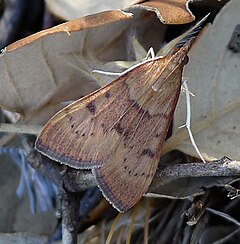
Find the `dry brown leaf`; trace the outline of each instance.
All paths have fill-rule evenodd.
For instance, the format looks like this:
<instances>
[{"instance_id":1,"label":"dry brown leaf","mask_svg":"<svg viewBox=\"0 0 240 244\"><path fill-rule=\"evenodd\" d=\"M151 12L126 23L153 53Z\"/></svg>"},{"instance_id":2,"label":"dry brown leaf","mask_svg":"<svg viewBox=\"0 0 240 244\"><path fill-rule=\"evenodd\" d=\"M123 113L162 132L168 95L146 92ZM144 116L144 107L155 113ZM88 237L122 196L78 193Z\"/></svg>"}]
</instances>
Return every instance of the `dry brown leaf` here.
<instances>
[{"instance_id":1,"label":"dry brown leaf","mask_svg":"<svg viewBox=\"0 0 240 244\"><path fill-rule=\"evenodd\" d=\"M133 7L142 8L148 11L152 11L156 13L159 19L165 24L183 24L192 22L195 18L188 6L190 0L154 0L146 1L143 3L139 4L136 3L142 2L142 0L123 0L119 1L115 0L94 0L90 1L80 0L63 0L59 1L53 0L45 0L48 7L52 13L59 17L63 19L68 20L82 16L99 12L112 9L123 9L130 8L132 5L137 4Z\"/></svg>"},{"instance_id":2,"label":"dry brown leaf","mask_svg":"<svg viewBox=\"0 0 240 244\"><path fill-rule=\"evenodd\" d=\"M72 20L56 26L36 33L32 35L15 42L11 44L5 48L5 51L12 51L19 48L29 44L42 38L46 36L48 36L59 33L65 33L69 36L71 36L71 33L84 30L87 29L95 28L99 26L107 24L118 21L125 20L129 18L132 18L132 14L127 13L120 10L113 10L111 11L107 11L96 14L86 16Z\"/></svg>"},{"instance_id":3,"label":"dry brown leaf","mask_svg":"<svg viewBox=\"0 0 240 244\"><path fill-rule=\"evenodd\" d=\"M138 53L139 47L135 48L132 40L136 38L146 50L151 46L160 46L165 34L165 26L153 15L146 15L146 12L142 10L134 10L134 19L129 15L126 16L123 12L116 10L82 18L61 25L41 32L17 42L7 47L7 51L0 58L0 68L3 72L0 73L0 83L1 87L0 96L0 104L5 107L13 111L19 111L23 114L21 123L43 124L57 111L67 104L62 102L70 102L83 96L100 87L104 81L104 77L92 73L92 69L98 69L118 72L125 69L144 53L143 48L140 48L140 56ZM125 62L108 63L114 60L133 60ZM141 30L136 32L134 31L141 24ZM111 81L115 78L110 77Z\"/></svg>"},{"instance_id":4,"label":"dry brown leaf","mask_svg":"<svg viewBox=\"0 0 240 244\"><path fill-rule=\"evenodd\" d=\"M140 0L120 0L122 1L116 0L93 0L89 1L83 0L45 0L47 6L52 13L60 18L65 20L69 20L83 16L100 12L108 10L118 9L122 9L127 8L136 3L140 2Z\"/></svg>"},{"instance_id":5,"label":"dry brown leaf","mask_svg":"<svg viewBox=\"0 0 240 244\"><path fill-rule=\"evenodd\" d=\"M109 11L80 18L40 32L14 43L6 48L0 58L0 105L8 109L21 112L25 115L37 110L47 102L51 103L55 103L59 102L61 96L61 101L68 100L71 93L71 99L75 99L90 92L99 86L96 79L91 73L91 69L82 57L90 47L92 52L99 52L113 41L126 27L125 21L133 16L116 9L116 11ZM103 36L99 33L105 33Z\"/></svg>"},{"instance_id":6,"label":"dry brown leaf","mask_svg":"<svg viewBox=\"0 0 240 244\"><path fill-rule=\"evenodd\" d=\"M150 11L154 11L157 15L161 22L165 24L182 24L189 23L195 20L195 18L188 6L190 0L151 0L138 5L134 5L137 7L143 8Z\"/></svg>"},{"instance_id":7,"label":"dry brown leaf","mask_svg":"<svg viewBox=\"0 0 240 244\"><path fill-rule=\"evenodd\" d=\"M240 112L240 85L239 81L240 73L240 56L239 52L234 52L228 48L234 29L240 22L240 17L239 13L240 5L240 0L233 0L226 4L214 20L214 24L207 29L197 44L190 52L190 61L185 69L184 76L189 77L188 85L191 92L195 94L195 97L191 99L191 127L197 144L204 157L209 160L213 160L226 156L238 160L240 159L240 152L238 148L240 144L240 128L239 124ZM198 156L191 143L186 129L178 129L178 126L185 124L186 119L185 112L186 114L185 95L181 97L175 115L175 126L173 136L165 143L164 152L174 149L178 149L186 153L197 157ZM239 44L239 32L232 41Z\"/></svg>"}]
</instances>

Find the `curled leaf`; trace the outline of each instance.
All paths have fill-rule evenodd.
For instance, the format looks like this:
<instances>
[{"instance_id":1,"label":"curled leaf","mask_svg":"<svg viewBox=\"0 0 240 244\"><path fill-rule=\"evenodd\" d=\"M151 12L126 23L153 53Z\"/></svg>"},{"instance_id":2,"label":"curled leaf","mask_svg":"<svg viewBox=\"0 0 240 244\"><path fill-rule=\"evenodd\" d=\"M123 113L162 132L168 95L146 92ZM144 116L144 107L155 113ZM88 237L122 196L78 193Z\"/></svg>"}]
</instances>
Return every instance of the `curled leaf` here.
<instances>
[{"instance_id":1,"label":"curled leaf","mask_svg":"<svg viewBox=\"0 0 240 244\"><path fill-rule=\"evenodd\" d=\"M142 8L151 11L155 12L162 23L167 24L182 24L189 23L195 20L195 18L188 6L190 0L151 0L134 6L137 7Z\"/></svg>"},{"instance_id":2,"label":"curled leaf","mask_svg":"<svg viewBox=\"0 0 240 244\"><path fill-rule=\"evenodd\" d=\"M82 57L91 46L92 51L98 51L107 46L116 36L116 31L121 32L125 25L120 26L122 22L132 17L132 15L118 10L115 11L109 11L80 18L40 32L18 41L6 47L0 58L0 105L10 110L17 111L25 115L31 112L35 111L48 102L53 103L59 102L59 96L63 102L70 98L75 99L90 92L98 87L97 81L91 73L91 69ZM98 35L104 28L108 28L109 32L104 35ZM111 24L119 22L118 28L111 32L113 28ZM83 88L82 82L88 81Z\"/></svg>"}]
</instances>

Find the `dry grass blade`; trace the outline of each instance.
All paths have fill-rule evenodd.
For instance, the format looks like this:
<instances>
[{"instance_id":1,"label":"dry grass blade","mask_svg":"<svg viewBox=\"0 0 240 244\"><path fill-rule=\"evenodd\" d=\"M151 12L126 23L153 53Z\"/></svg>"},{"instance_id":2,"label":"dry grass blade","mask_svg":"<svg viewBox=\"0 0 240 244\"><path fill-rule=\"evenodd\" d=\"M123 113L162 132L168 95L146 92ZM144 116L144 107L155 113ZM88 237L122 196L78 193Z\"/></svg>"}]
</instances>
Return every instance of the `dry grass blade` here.
<instances>
[{"instance_id":1,"label":"dry grass blade","mask_svg":"<svg viewBox=\"0 0 240 244\"><path fill-rule=\"evenodd\" d=\"M123 237L125 229L125 226L122 226L121 228L117 239L116 244L120 244L123 243Z\"/></svg>"},{"instance_id":2,"label":"dry grass blade","mask_svg":"<svg viewBox=\"0 0 240 244\"><path fill-rule=\"evenodd\" d=\"M239 227L240 227L240 223L235 219L229 215L220 211L215 210L211 208L206 208L207 210L227 220L233 223Z\"/></svg>"},{"instance_id":3,"label":"dry grass blade","mask_svg":"<svg viewBox=\"0 0 240 244\"><path fill-rule=\"evenodd\" d=\"M231 238L240 231L240 228L237 229L223 238L222 238L217 241L213 242L213 244L223 244L228 242L229 241L230 243L230 238Z\"/></svg>"},{"instance_id":4,"label":"dry grass blade","mask_svg":"<svg viewBox=\"0 0 240 244\"><path fill-rule=\"evenodd\" d=\"M131 223L129 227L128 234L126 242L126 244L130 244L131 237L134 227L135 220L137 215L137 212L139 207L139 203L135 205L133 209L132 214Z\"/></svg>"},{"instance_id":5,"label":"dry grass blade","mask_svg":"<svg viewBox=\"0 0 240 244\"><path fill-rule=\"evenodd\" d=\"M148 238L149 222L150 212L151 208L151 204L150 199L146 199L146 213L145 218L144 233L144 244L147 244L148 242Z\"/></svg>"},{"instance_id":6,"label":"dry grass blade","mask_svg":"<svg viewBox=\"0 0 240 244\"><path fill-rule=\"evenodd\" d=\"M115 229L116 226L122 216L122 213L119 213L115 219L112 225L106 241L106 244L110 244L111 242L112 237L114 233Z\"/></svg>"}]
</instances>

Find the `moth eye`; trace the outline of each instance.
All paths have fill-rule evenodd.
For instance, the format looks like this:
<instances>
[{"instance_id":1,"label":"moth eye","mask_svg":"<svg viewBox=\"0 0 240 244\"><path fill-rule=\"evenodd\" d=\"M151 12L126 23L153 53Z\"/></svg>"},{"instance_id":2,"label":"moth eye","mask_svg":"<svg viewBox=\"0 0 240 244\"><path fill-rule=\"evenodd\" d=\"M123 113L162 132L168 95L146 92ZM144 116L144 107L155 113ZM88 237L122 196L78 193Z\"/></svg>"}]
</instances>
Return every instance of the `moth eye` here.
<instances>
[{"instance_id":1,"label":"moth eye","mask_svg":"<svg viewBox=\"0 0 240 244\"><path fill-rule=\"evenodd\" d=\"M146 175L145 174L144 171L141 175L142 176Z\"/></svg>"}]
</instances>

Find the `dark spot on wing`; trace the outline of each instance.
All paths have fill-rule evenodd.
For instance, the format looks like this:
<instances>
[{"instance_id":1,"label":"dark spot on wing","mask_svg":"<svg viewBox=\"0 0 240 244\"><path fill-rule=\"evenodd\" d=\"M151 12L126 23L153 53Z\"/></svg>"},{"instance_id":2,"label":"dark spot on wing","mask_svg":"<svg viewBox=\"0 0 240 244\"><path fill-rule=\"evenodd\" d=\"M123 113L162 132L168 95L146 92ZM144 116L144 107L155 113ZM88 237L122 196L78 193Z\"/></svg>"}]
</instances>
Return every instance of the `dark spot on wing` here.
<instances>
[{"instance_id":1,"label":"dark spot on wing","mask_svg":"<svg viewBox=\"0 0 240 244\"><path fill-rule=\"evenodd\" d=\"M96 108L93 102L89 102L86 106L86 107L89 111L90 113L94 114L96 110Z\"/></svg>"},{"instance_id":2,"label":"dark spot on wing","mask_svg":"<svg viewBox=\"0 0 240 244\"><path fill-rule=\"evenodd\" d=\"M74 124L71 124L71 128L75 127L74 126Z\"/></svg>"},{"instance_id":3,"label":"dark spot on wing","mask_svg":"<svg viewBox=\"0 0 240 244\"><path fill-rule=\"evenodd\" d=\"M122 127L121 126L118 122L113 128L117 131L118 134L122 134L124 132L124 128Z\"/></svg>"},{"instance_id":4,"label":"dark spot on wing","mask_svg":"<svg viewBox=\"0 0 240 244\"><path fill-rule=\"evenodd\" d=\"M85 134L85 133L83 133L82 135L84 138Z\"/></svg>"},{"instance_id":5,"label":"dark spot on wing","mask_svg":"<svg viewBox=\"0 0 240 244\"><path fill-rule=\"evenodd\" d=\"M129 135L129 132L127 131L124 132L124 136L126 139Z\"/></svg>"},{"instance_id":6,"label":"dark spot on wing","mask_svg":"<svg viewBox=\"0 0 240 244\"><path fill-rule=\"evenodd\" d=\"M105 97L108 98L111 96L110 92L108 90L105 94Z\"/></svg>"},{"instance_id":7,"label":"dark spot on wing","mask_svg":"<svg viewBox=\"0 0 240 244\"><path fill-rule=\"evenodd\" d=\"M152 150L148 148L146 149L144 149L142 153L142 155L145 155L151 158L153 158L155 156L154 152L150 151Z\"/></svg>"}]
</instances>

